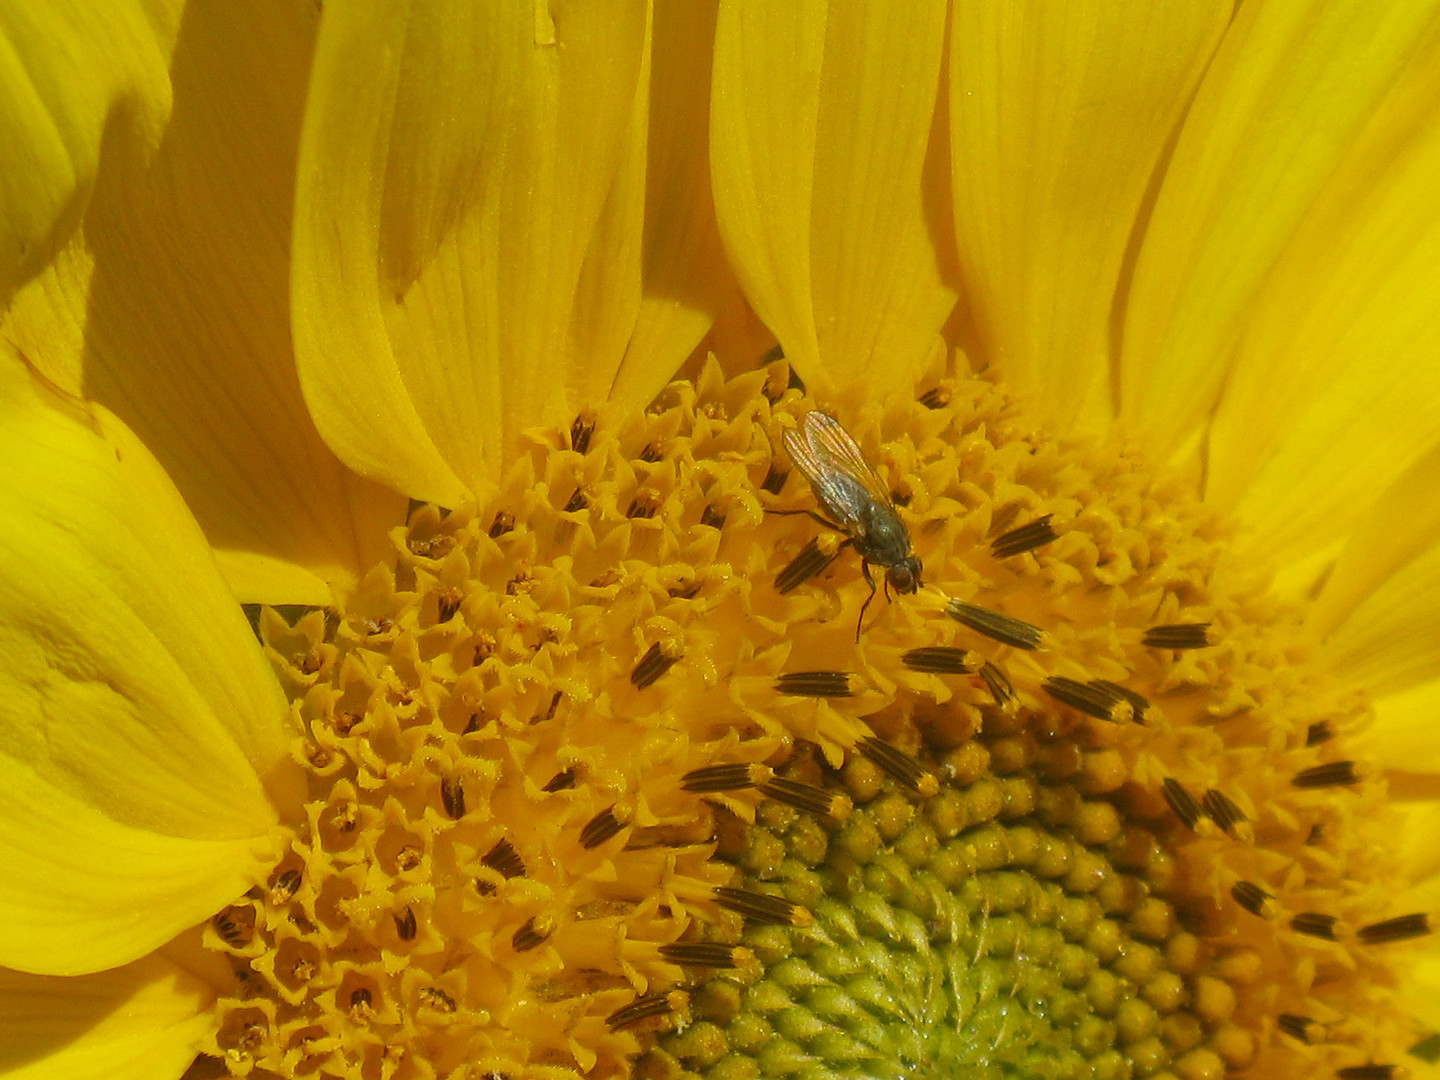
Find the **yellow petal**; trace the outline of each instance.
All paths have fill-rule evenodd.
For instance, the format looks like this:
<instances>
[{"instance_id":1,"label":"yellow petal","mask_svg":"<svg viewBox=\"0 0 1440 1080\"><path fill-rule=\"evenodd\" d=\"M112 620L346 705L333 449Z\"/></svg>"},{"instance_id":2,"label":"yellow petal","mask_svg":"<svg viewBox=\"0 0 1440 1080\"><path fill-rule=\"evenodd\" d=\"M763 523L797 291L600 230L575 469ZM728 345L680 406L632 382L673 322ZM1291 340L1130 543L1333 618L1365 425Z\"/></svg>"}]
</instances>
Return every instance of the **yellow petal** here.
<instances>
[{"instance_id":1,"label":"yellow petal","mask_svg":"<svg viewBox=\"0 0 1440 1080\"><path fill-rule=\"evenodd\" d=\"M170 106L167 62L181 3L146 4L125 0L96 4L80 0L49 0L0 6L0 311L16 288L48 262L79 223L99 162L103 138L107 153L147 154L157 142Z\"/></svg>"},{"instance_id":2,"label":"yellow petal","mask_svg":"<svg viewBox=\"0 0 1440 1080\"><path fill-rule=\"evenodd\" d=\"M579 281L593 245L598 257L608 240L597 231L626 155L645 45L646 4L575 3L488 7L390 1L327 4L302 142L293 291L297 356L308 404L326 441L355 469L416 497L452 503L492 483L519 430L541 424L569 424L594 387L610 385L624 354L574 356L570 351ZM641 200L622 190L612 207L634 217L628 225L605 219L607 236L638 235ZM606 284L601 301L633 305L634 290ZM636 275L640 262L629 248L621 257ZM611 317L587 302L583 318Z\"/></svg>"},{"instance_id":3,"label":"yellow petal","mask_svg":"<svg viewBox=\"0 0 1440 1080\"><path fill-rule=\"evenodd\" d=\"M1361 681L1379 696L1419 688L1416 693L1434 692L1433 680L1440 676L1440 626L1433 614L1435 597L1440 594L1440 444L1435 445L1369 505L1306 617L1307 628L1324 643L1324 658L1340 675ZM1413 713L1427 700L1422 697L1401 712L1417 727L1434 722ZM1406 764L1396 761L1396 767L1415 768L1415 757Z\"/></svg>"},{"instance_id":4,"label":"yellow petal","mask_svg":"<svg viewBox=\"0 0 1440 1080\"><path fill-rule=\"evenodd\" d=\"M1440 326L1435 317L1440 290L1440 225L1433 210L1440 185L1440 33L1434 33L1372 117L1292 235L1251 308L1209 437L1206 501L1233 512L1253 528L1249 544L1270 558L1287 562L1328 546L1370 515L1370 502L1432 442L1440 426Z\"/></svg>"},{"instance_id":5,"label":"yellow petal","mask_svg":"<svg viewBox=\"0 0 1440 1080\"><path fill-rule=\"evenodd\" d=\"M1201 85L1165 175L1137 261L1123 334L1120 409L1132 427L1146 427L1161 450L1172 451L1184 444L1218 400L1237 343L1282 256L1333 179L1365 177L1366 166L1351 157L1374 152L1365 132L1399 85L1414 78L1435 35L1436 3L1373 4L1366 1L1244 4ZM1386 161L1368 162L1371 176L1385 169Z\"/></svg>"},{"instance_id":6,"label":"yellow petal","mask_svg":"<svg viewBox=\"0 0 1440 1080\"><path fill-rule=\"evenodd\" d=\"M317 15L303 5L283 6L262 19L237 19L221 6L192 5L173 59L175 109L163 143L154 156L116 155L99 175L81 235L58 261L20 293L3 333L56 382L114 410L157 455L201 523L238 595L252 601L330 604L332 583L344 589L381 556L385 529L403 519L404 500L350 476L320 439L302 402L290 341L288 296L290 223L300 119Z\"/></svg>"},{"instance_id":7,"label":"yellow petal","mask_svg":"<svg viewBox=\"0 0 1440 1080\"><path fill-rule=\"evenodd\" d=\"M69 403L8 362L0 368L0 497L0 800L0 864L26 870L0 876L0 965L46 973L87 972L130 961L209 915L252 883L269 851L276 815L266 784L283 797L288 736L284 698L182 501L142 444L103 408Z\"/></svg>"},{"instance_id":8,"label":"yellow petal","mask_svg":"<svg viewBox=\"0 0 1440 1080\"><path fill-rule=\"evenodd\" d=\"M1230 3L1061 5L1039 0L1019 4L964 0L956 4L951 34L950 107L956 229L966 293L984 350L1009 382L1036 394L1057 421L1097 427L1112 415L1111 367L1114 308L1123 261L1155 169L1230 16Z\"/></svg>"},{"instance_id":9,"label":"yellow petal","mask_svg":"<svg viewBox=\"0 0 1440 1080\"><path fill-rule=\"evenodd\" d=\"M936 192L943 189L944 161L930 152L945 28L945 4L936 0L900 5L874 5L852 0L776 5L760 0L725 0L716 33L711 145L716 207L722 234L747 297L803 378L846 382L863 374L877 394L906 381L927 361L956 298L941 269L950 244Z\"/></svg>"},{"instance_id":10,"label":"yellow petal","mask_svg":"<svg viewBox=\"0 0 1440 1080\"><path fill-rule=\"evenodd\" d=\"M152 956L120 968L75 978L27 975L0 970L0 1073L17 1080L163 1080L180 1077L195 1059L197 1046L213 1021L205 1011L215 995L209 988L168 961Z\"/></svg>"},{"instance_id":11,"label":"yellow petal","mask_svg":"<svg viewBox=\"0 0 1440 1080\"><path fill-rule=\"evenodd\" d=\"M656 5L653 11L653 42L648 108L649 124L641 304L611 397L638 407L648 403L706 334L734 285L720 245L710 186L708 132L710 69L718 0L681 0Z\"/></svg>"}]
</instances>

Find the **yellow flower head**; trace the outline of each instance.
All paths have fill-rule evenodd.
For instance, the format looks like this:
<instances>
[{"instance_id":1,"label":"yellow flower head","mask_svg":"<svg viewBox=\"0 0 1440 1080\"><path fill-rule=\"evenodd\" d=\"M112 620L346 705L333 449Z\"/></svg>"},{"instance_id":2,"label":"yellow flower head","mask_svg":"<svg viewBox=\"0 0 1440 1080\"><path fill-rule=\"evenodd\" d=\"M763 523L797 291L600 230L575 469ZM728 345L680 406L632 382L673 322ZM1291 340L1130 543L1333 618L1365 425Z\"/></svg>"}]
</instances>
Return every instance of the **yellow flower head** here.
<instances>
[{"instance_id":1,"label":"yellow flower head","mask_svg":"<svg viewBox=\"0 0 1440 1080\"><path fill-rule=\"evenodd\" d=\"M0 859L24 870L0 885L0 1065L39 1077L898 1077L1180 1078L1424 1075L1437 1057L1435 843L1440 749L1430 725L1440 648L1427 608L1440 583L1435 306L1440 239L1425 209L1440 169L1440 24L1428 8L1266 2L1061 13L1048 4L564 3L474 12L395 0L239 17L216 8L116 17L132 48L72 98L55 81L91 31L63 17L5 27L37 90L16 138L43 167L8 199L0 475Z\"/></svg>"}]
</instances>

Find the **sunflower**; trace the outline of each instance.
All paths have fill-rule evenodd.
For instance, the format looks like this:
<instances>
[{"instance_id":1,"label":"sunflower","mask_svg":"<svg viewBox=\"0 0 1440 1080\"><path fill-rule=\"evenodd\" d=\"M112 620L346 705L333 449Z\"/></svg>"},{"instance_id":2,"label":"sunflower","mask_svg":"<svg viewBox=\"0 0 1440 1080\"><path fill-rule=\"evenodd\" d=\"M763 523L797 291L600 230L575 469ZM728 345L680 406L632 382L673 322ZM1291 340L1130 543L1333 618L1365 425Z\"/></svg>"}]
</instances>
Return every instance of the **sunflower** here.
<instances>
[{"instance_id":1,"label":"sunflower","mask_svg":"<svg viewBox=\"0 0 1440 1080\"><path fill-rule=\"evenodd\" d=\"M490 1077L1390 1077L1434 1070L1440 962L1434 951L1440 645L1433 628L1440 455L1435 328L1440 20L1432 6L1264 2L1060 10L1046 3L561 3L480 11L385 0L374 3L9 12L1 402L0 717L0 1065L23 1076Z\"/></svg>"}]
</instances>

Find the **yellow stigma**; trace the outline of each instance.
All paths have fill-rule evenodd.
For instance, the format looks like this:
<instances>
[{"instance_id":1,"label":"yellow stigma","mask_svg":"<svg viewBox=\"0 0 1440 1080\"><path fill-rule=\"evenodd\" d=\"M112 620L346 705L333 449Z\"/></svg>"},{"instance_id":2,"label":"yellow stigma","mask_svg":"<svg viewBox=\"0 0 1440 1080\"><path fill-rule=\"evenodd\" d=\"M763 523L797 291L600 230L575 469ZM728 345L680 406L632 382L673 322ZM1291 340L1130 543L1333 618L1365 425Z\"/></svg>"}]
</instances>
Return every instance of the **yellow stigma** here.
<instances>
[{"instance_id":1,"label":"yellow stigma","mask_svg":"<svg viewBox=\"0 0 1440 1080\"><path fill-rule=\"evenodd\" d=\"M1389 1078L1411 1035L1393 994L1406 940L1431 931L1429 916L1391 908L1383 787L1346 747L1367 714L1363 695L1309 672L1288 611L1265 596L1263 571L1227 559L1225 526L1124 448L1051 441L998 387L977 378L931 379L912 399L824 401L877 471L924 567L917 594L874 598L856 642L856 619L869 594L854 540L803 513L825 509L785 452L782 436L816 406L778 364L725 382L712 362L694 385L677 382L641 417L582 416L564 438L538 439L483 506L420 507L343 612L261 613L260 630L307 734L294 753L311 777L288 857L206 929L236 975L206 1051L236 1075L402 1080L437 1077L1011 1077L1218 1080L1225 1076Z\"/></svg>"}]
</instances>

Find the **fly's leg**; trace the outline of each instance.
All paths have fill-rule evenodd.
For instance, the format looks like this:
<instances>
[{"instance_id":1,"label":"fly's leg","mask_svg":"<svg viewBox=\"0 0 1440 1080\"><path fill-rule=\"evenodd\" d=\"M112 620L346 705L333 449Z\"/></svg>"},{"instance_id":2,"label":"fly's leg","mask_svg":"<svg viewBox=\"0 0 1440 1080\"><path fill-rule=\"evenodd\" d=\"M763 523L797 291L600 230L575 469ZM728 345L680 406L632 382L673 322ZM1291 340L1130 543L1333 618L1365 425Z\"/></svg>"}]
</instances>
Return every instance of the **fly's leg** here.
<instances>
[{"instance_id":1,"label":"fly's leg","mask_svg":"<svg viewBox=\"0 0 1440 1080\"><path fill-rule=\"evenodd\" d=\"M876 586L869 568L869 562L862 559L862 574L870 589L869 595L862 605L857 622L855 642L859 643L864 616L868 607L873 600L876 593Z\"/></svg>"}]
</instances>

